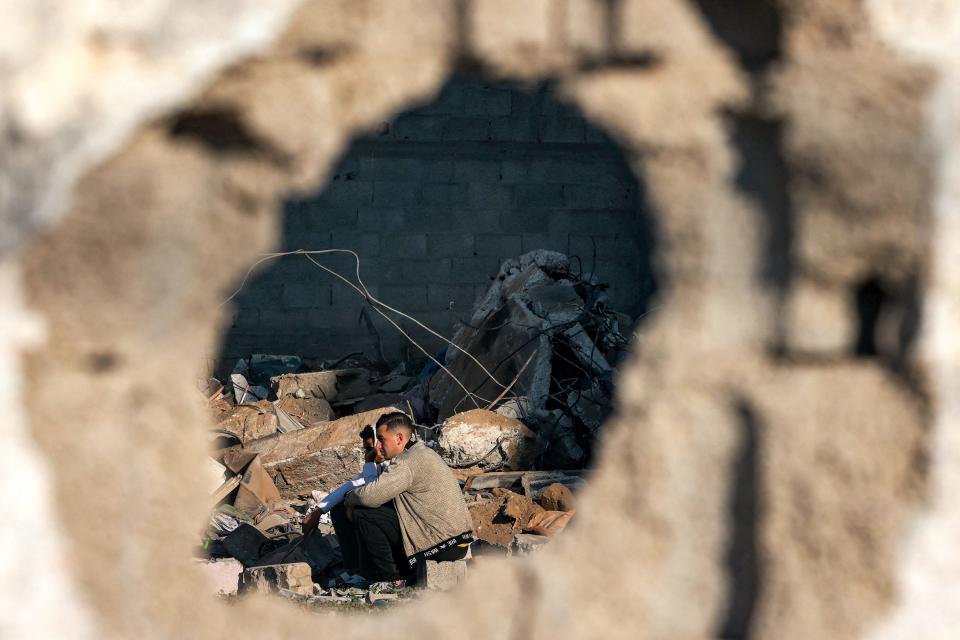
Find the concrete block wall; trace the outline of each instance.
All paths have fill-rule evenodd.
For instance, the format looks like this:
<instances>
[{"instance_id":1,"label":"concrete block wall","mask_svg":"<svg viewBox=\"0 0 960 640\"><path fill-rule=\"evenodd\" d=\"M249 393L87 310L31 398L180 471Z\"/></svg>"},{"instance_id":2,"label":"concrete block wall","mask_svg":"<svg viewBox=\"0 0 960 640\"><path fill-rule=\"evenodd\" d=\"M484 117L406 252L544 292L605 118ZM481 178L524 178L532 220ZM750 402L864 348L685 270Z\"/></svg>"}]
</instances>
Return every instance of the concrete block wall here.
<instances>
[{"instance_id":1,"label":"concrete block wall","mask_svg":"<svg viewBox=\"0 0 960 640\"><path fill-rule=\"evenodd\" d=\"M643 311L655 285L650 262L654 234L643 204L642 189L616 146L577 111L557 101L548 87L527 91L457 75L432 103L410 110L350 147L322 192L284 203L283 249L351 249L361 257L360 274L371 293L447 336L458 321L468 319L474 299L486 288L502 261L534 249L552 249L575 256L584 273L594 272L612 287L609 292L615 307L634 316ZM253 352L284 352L319 358L335 358L357 350L373 354L374 339L359 315L364 301L354 290L300 257L288 257L269 263L250 280L236 300L236 312L219 357L221 366ZM373 318L389 358L408 342L381 318ZM356 266L350 255L318 255L319 262L353 280ZM405 320L398 321L432 351L442 344Z\"/></svg>"}]
</instances>

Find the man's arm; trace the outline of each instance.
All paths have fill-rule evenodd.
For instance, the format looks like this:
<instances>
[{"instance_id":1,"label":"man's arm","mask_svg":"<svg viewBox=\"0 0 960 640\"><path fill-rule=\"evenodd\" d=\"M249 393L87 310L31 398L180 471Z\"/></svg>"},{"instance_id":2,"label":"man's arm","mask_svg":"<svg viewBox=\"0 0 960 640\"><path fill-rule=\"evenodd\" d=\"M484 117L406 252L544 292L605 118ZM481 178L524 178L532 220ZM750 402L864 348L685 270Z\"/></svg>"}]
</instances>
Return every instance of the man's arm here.
<instances>
[{"instance_id":1,"label":"man's arm","mask_svg":"<svg viewBox=\"0 0 960 640\"><path fill-rule=\"evenodd\" d=\"M412 484L412 474L408 464L393 464L385 471L376 480L354 490L347 495L344 502L348 506L378 507L393 499L401 493L409 489Z\"/></svg>"}]
</instances>

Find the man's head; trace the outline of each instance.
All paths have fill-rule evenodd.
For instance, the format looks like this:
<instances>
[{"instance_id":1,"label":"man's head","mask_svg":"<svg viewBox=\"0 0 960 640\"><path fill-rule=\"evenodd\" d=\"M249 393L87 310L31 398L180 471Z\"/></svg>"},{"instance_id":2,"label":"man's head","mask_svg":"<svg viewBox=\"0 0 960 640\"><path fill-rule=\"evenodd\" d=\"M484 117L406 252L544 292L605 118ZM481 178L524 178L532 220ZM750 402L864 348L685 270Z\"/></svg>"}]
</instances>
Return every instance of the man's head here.
<instances>
[{"instance_id":1,"label":"man's head","mask_svg":"<svg viewBox=\"0 0 960 640\"><path fill-rule=\"evenodd\" d=\"M361 439L364 451L364 458L366 462L374 462L378 463L383 462L384 458L376 436L373 426L367 424L359 434Z\"/></svg>"},{"instance_id":2,"label":"man's head","mask_svg":"<svg viewBox=\"0 0 960 640\"><path fill-rule=\"evenodd\" d=\"M413 425L409 417L401 412L386 413L378 419L376 426L377 437L385 459L390 459L394 458L402 453L413 436Z\"/></svg>"}]
</instances>

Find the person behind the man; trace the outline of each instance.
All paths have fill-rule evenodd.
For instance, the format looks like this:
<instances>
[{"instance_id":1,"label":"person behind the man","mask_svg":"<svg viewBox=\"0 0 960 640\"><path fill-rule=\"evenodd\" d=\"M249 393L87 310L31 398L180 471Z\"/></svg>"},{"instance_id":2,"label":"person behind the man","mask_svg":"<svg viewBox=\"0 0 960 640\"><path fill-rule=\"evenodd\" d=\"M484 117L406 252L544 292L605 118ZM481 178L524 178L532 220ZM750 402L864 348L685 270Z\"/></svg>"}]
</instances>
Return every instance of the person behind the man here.
<instances>
[{"instance_id":1,"label":"person behind the man","mask_svg":"<svg viewBox=\"0 0 960 640\"><path fill-rule=\"evenodd\" d=\"M359 434L364 451L364 465L361 473L341 485L318 502L315 510L311 511L304 520L302 527L304 535L316 528L323 513L330 513L331 521L340 542L344 565L349 572L355 574L363 572L364 563L353 526L350 522L350 515L342 503L345 496L351 491L367 483L375 480L390 463L384 458L373 427L367 424Z\"/></svg>"},{"instance_id":2,"label":"person behind the man","mask_svg":"<svg viewBox=\"0 0 960 640\"><path fill-rule=\"evenodd\" d=\"M376 431L384 457L392 463L377 479L347 493L344 503L352 512L352 520L361 546L369 559L374 575L365 577L383 581L393 581L412 577L417 564L429 559L438 561L457 560L464 557L472 540L472 521L457 479L437 453L413 437L413 426L409 417L400 411L382 416L378 421Z\"/></svg>"}]
</instances>

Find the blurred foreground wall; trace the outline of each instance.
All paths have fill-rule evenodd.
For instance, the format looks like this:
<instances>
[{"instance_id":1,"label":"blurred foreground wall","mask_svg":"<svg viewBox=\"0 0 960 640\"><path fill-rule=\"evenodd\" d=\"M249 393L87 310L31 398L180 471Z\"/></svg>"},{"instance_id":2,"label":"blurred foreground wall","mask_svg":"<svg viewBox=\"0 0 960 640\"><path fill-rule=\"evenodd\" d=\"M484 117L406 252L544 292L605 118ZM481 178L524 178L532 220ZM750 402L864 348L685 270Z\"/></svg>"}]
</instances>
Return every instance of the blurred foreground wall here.
<instances>
[{"instance_id":1,"label":"blurred foreground wall","mask_svg":"<svg viewBox=\"0 0 960 640\"><path fill-rule=\"evenodd\" d=\"M5 226L0 282L0 392L8 415L0 432L6 457L0 487L11 512L2 534L11 552L0 565L0 635L103 637L252 637L317 633L350 638L389 631L396 637L736 637L948 637L957 624L960 526L946 499L960 489L957 389L958 253L955 56L960 11L947 2L824 0L736 3L641 0L303 2L292 15L285 4L150 1L133 8L105 1L7 5L2 49L0 200ZM644 185L657 228L658 309L638 338L637 354L621 374L619 408L574 527L535 562L481 567L462 590L381 616L317 618L276 602L250 600L228 608L208 599L188 557L204 516L204 416L193 385L199 355L211 352L231 315L219 302L258 256L277 244L281 198L319 189L350 139L435 94L459 67L508 81L553 81L559 92L617 141Z\"/></svg>"}]
</instances>

